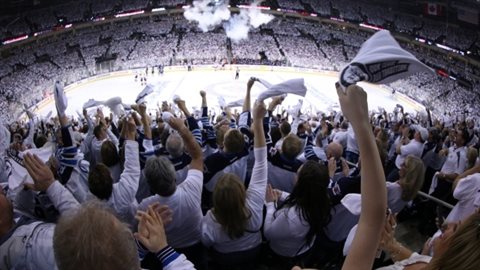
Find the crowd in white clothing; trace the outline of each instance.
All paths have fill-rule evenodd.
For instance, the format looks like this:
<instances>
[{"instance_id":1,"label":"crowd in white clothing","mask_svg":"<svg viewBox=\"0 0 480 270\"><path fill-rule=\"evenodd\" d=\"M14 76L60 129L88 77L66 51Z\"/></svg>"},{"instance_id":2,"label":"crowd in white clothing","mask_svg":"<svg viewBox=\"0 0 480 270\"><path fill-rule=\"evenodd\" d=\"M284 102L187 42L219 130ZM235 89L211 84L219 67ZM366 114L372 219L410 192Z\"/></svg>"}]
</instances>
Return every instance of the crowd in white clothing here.
<instances>
[{"instance_id":1,"label":"crowd in white clothing","mask_svg":"<svg viewBox=\"0 0 480 270\"><path fill-rule=\"evenodd\" d=\"M454 260L460 269L479 268L480 256L470 253L478 248L478 238L464 236L478 231L480 198L478 193L480 174L478 119L426 118L409 116L400 106L393 112L369 112L366 93L358 86L350 86L345 90L336 85L342 111L323 114L292 112L274 113L286 96L273 96L267 107L262 101L250 105L252 85L263 81L252 77L248 82L241 113L234 113L226 106L219 117L210 116L206 92L200 91L198 102L201 107L201 114L191 114L193 104L187 104L180 98L175 99L176 111L166 102L150 116L144 103L132 105L128 116L122 109L106 118L100 108L90 115L87 109L98 106L123 106L116 97L103 101L91 100L84 105L83 115L73 117L65 114L67 104L62 85L58 82L52 87L57 116L39 122L30 112L28 124L17 121L0 127L2 137L0 171L0 269L69 269L70 265L107 269L156 269L160 263L164 269L254 269L260 265L273 269L291 269L296 265L319 268L329 265L345 269L371 268L385 265L423 262L447 268L452 262L440 259L451 253L468 256L473 260ZM413 204L417 211L426 211L415 199L419 190L426 189L434 196L445 200L451 192L459 202L450 214L441 214L453 231L439 230L432 241L425 244L421 257L396 241L393 232L396 226L394 215ZM373 260L379 249L389 254L392 261ZM177 181L177 171L187 169L184 181ZM457 242L441 242L447 238L461 242L462 250L455 250ZM434 218L440 210L423 213ZM101 247L92 255L91 247ZM364 239L352 236L361 232ZM416 83L415 77L404 80ZM274 85L266 91L277 91ZM386 208L390 210L385 223Z\"/></svg>"},{"instance_id":2,"label":"crowd in white clothing","mask_svg":"<svg viewBox=\"0 0 480 270\"><path fill-rule=\"evenodd\" d=\"M196 64L214 64L230 58L229 43L231 43L231 62L242 64L278 64L338 71L354 57L360 46L370 33L336 26L291 19L276 19L270 23L250 33L249 39L236 43L225 38L222 30L205 34L199 33L195 27L180 16L154 16L78 29L72 34L67 32L38 41L34 44L29 43L14 50L12 55L1 60L5 63L0 69L0 86L7 100L31 105L37 102L38 98L50 94L47 86L60 77L68 84L98 73L97 59L114 57L114 64L111 71L152 66L159 64L182 64L186 62ZM478 114L474 104L476 97L472 97L462 100L466 92L453 81L445 80L431 80L427 83L409 82L404 85L395 85L395 90L404 93L417 100L441 108L446 100L458 101L463 107L467 107L474 115ZM474 90L478 88L479 70L463 61L453 60L446 54L420 46L404 44L417 58L433 67L442 69L456 76L462 76L471 82ZM33 101L31 96L14 89L31 89L38 94ZM475 35L459 34L459 37L469 36L472 41ZM454 35L448 42L454 42L458 39ZM456 103L448 106L460 108ZM206 45L199 46L199 41ZM415 90L420 85L422 90ZM433 98L440 96L441 100Z\"/></svg>"}]
</instances>

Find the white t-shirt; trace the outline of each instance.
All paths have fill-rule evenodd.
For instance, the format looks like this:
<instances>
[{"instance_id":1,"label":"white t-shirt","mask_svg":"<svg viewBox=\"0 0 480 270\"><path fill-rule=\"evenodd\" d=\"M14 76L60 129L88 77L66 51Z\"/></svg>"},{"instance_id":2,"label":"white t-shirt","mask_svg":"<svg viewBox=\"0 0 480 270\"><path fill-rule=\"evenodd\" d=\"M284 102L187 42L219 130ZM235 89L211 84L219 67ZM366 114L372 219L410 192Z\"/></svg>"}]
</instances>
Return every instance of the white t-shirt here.
<instances>
[{"instance_id":1,"label":"white t-shirt","mask_svg":"<svg viewBox=\"0 0 480 270\"><path fill-rule=\"evenodd\" d=\"M453 173L460 174L464 172L466 168L468 161L466 153L466 148L465 146L456 148L452 146L448 150L448 155L446 160L441 169L441 172L444 173L448 174Z\"/></svg>"},{"instance_id":2,"label":"white t-shirt","mask_svg":"<svg viewBox=\"0 0 480 270\"><path fill-rule=\"evenodd\" d=\"M183 248L191 246L198 243L201 237L201 222L203 217L201 209L201 197L203 182L203 174L200 170L190 169L188 173L187 179L178 186L174 194L168 197L163 197L156 195L147 198L142 201L137 209L142 210L146 210L148 206L156 202L158 202L163 205L167 205L172 211L172 222L164 227L170 245L174 248Z\"/></svg>"},{"instance_id":3,"label":"white t-shirt","mask_svg":"<svg viewBox=\"0 0 480 270\"><path fill-rule=\"evenodd\" d=\"M236 239L231 239L226 233L220 224L216 220L210 209L203 219L202 228L202 241L204 245L208 247L213 246L216 251L223 253L228 253L248 250L256 247L260 245L262 240L261 235L261 228L263 216L263 208L267 182L267 151L266 147L254 149L255 159L255 164L253 168L251 180L247 192L246 205L251 214L244 235Z\"/></svg>"},{"instance_id":4,"label":"white t-shirt","mask_svg":"<svg viewBox=\"0 0 480 270\"><path fill-rule=\"evenodd\" d=\"M474 212L478 206L478 199L480 196L480 173L475 173L477 174L470 175L460 180L457 185L453 193L454 198L458 200L457 204L455 206L447 217L446 221L451 222L455 222L464 219ZM475 202L477 199L477 203Z\"/></svg>"},{"instance_id":5,"label":"white t-shirt","mask_svg":"<svg viewBox=\"0 0 480 270\"><path fill-rule=\"evenodd\" d=\"M408 202L403 200L402 199L402 187L397 183L399 182L390 183L392 182L386 182L387 192L387 202L388 206L391 210L394 213L398 213L405 207Z\"/></svg>"},{"instance_id":6,"label":"white t-shirt","mask_svg":"<svg viewBox=\"0 0 480 270\"><path fill-rule=\"evenodd\" d=\"M394 264L389 266L379 268L376 270L403 270L407 266L418 263L423 263L427 264L431 261L432 257L423 255L419 255L418 253L412 253L410 257L404 260L395 262Z\"/></svg>"},{"instance_id":7,"label":"white t-shirt","mask_svg":"<svg viewBox=\"0 0 480 270\"><path fill-rule=\"evenodd\" d=\"M400 147L400 154L398 154L396 159L395 162L396 167L399 169L404 162L406 158L408 155L412 155L416 156L420 158L423 152L424 144L414 139L407 144Z\"/></svg>"},{"instance_id":8,"label":"white t-shirt","mask_svg":"<svg viewBox=\"0 0 480 270\"><path fill-rule=\"evenodd\" d=\"M305 238L310 228L310 226L307 221L303 219L302 215L297 207L283 208L275 213L275 217L274 214L276 209L273 202L267 203L267 212L264 227L264 234L268 241L270 247L276 254L287 257L294 257L308 251L313 244L314 240L309 246L306 242Z\"/></svg>"}]
</instances>

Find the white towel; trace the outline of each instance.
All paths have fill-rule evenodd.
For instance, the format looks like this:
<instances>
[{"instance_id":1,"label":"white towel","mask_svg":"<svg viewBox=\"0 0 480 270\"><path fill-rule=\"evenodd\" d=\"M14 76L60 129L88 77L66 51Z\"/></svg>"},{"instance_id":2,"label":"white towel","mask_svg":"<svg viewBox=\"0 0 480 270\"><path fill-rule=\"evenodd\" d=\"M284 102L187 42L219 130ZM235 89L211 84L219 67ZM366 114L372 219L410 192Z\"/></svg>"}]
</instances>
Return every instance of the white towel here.
<instances>
[{"instance_id":1,"label":"white towel","mask_svg":"<svg viewBox=\"0 0 480 270\"><path fill-rule=\"evenodd\" d=\"M409 76L415 73L422 72L429 72L434 73L433 70L415 58L415 56L400 47L400 46L387 30L383 30L376 33L365 42L356 56L351 63L344 67L340 74L340 84L345 88L360 81L366 81L374 83L389 83Z\"/></svg>"},{"instance_id":2,"label":"white towel","mask_svg":"<svg viewBox=\"0 0 480 270\"><path fill-rule=\"evenodd\" d=\"M361 194L349 193L351 194L347 194L341 201L341 204L351 213L354 215L355 215L359 216L361 212Z\"/></svg>"},{"instance_id":3,"label":"white towel","mask_svg":"<svg viewBox=\"0 0 480 270\"><path fill-rule=\"evenodd\" d=\"M243 106L244 100L245 99L241 99L234 101L230 102L225 106L227 107L239 107Z\"/></svg>"},{"instance_id":4,"label":"white towel","mask_svg":"<svg viewBox=\"0 0 480 270\"><path fill-rule=\"evenodd\" d=\"M221 108L225 108L227 105L225 99L221 96L219 96L217 97L219 105Z\"/></svg>"},{"instance_id":5,"label":"white towel","mask_svg":"<svg viewBox=\"0 0 480 270\"><path fill-rule=\"evenodd\" d=\"M283 82L275 85L271 85L265 81L259 78L259 82L265 85L268 89L260 94L256 99L261 102L271 97L278 96L284 94L295 94L300 96L305 97L307 90L304 84L304 78L294 79ZM271 86L269 87L267 85Z\"/></svg>"},{"instance_id":6,"label":"white towel","mask_svg":"<svg viewBox=\"0 0 480 270\"><path fill-rule=\"evenodd\" d=\"M19 153L15 155L11 152L7 153L8 160L6 163L7 169L10 173L9 172L8 184L10 189L16 189L24 183L28 183L33 184L33 179L31 178L23 164L23 158L26 153L36 154L43 162L46 162L54 152L54 143L46 143L42 148L34 149L29 149Z\"/></svg>"},{"instance_id":7,"label":"white towel","mask_svg":"<svg viewBox=\"0 0 480 270\"><path fill-rule=\"evenodd\" d=\"M65 116L65 112L68 106L68 100L65 95L63 86L58 81L55 83L54 90L54 98L57 111L57 112L59 115L60 116Z\"/></svg>"},{"instance_id":8,"label":"white towel","mask_svg":"<svg viewBox=\"0 0 480 270\"><path fill-rule=\"evenodd\" d=\"M107 106L111 111L111 112L117 116L120 116L125 114L125 113L122 100L121 97L115 97L108 99L109 100L103 102L103 105Z\"/></svg>"},{"instance_id":9,"label":"white towel","mask_svg":"<svg viewBox=\"0 0 480 270\"><path fill-rule=\"evenodd\" d=\"M136 104L140 104L145 102L145 98L150 94L153 93L154 87L152 84L147 84L143 90L138 94L136 99L135 102Z\"/></svg>"}]
</instances>

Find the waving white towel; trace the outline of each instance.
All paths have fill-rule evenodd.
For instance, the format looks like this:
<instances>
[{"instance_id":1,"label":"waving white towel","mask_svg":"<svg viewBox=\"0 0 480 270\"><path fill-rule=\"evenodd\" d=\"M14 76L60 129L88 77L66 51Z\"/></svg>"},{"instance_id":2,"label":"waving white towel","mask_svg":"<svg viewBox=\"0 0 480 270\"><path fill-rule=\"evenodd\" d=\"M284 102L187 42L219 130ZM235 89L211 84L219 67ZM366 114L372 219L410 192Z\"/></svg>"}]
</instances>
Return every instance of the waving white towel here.
<instances>
[{"instance_id":1,"label":"waving white towel","mask_svg":"<svg viewBox=\"0 0 480 270\"><path fill-rule=\"evenodd\" d=\"M376 33L365 42L356 56L351 63L344 67L340 75L340 84L345 88L360 81L366 81L374 83L389 83L409 76L415 73L422 72L434 72L433 70L415 58L415 56L400 47L400 46L387 30L383 30Z\"/></svg>"},{"instance_id":2,"label":"waving white towel","mask_svg":"<svg viewBox=\"0 0 480 270\"><path fill-rule=\"evenodd\" d=\"M289 93L298 95L303 97L306 95L307 89L304 84L304 78L300 78L298 79L294 79L283 82L279 84L273 85L270 84L264 80L260 79L259 78L259 82L266 86L268 89L260 94L257 98L258 101L263 101L271 97L278 96L284 94L289 94Z\"/></svg>"}]
</instances>

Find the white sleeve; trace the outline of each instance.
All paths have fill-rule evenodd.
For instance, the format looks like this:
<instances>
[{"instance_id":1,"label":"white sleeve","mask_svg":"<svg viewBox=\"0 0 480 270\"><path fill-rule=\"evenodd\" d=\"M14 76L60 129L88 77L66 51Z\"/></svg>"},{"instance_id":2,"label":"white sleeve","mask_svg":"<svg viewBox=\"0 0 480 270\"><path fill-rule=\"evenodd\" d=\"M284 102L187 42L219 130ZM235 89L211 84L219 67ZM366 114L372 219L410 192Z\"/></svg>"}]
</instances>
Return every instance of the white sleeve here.
<instances>
[{"instance_id":1,"label":"white sleeve","mask_svg":"<svg viewBox=\"0 0 480 270\"><path fill-rule=\"evenodd\" d=\"M460 201L464 201L473 198L478 191L478 187L480 186L480 173L475 173L477 174L470 175L462 179L460 179L454 191L453 192L453 197L458 200Z\"/></svg>"},{"instance_id":2,"label":"white sleeve","mask_svg":"<svg viewBox=\"0 0 480 270\"><path fill-rule=\"evenodd\" d=\"M259 148L255 148L254 151L255 161L249 186L247 192L247 198L248 202L252 204L252 209L257 210L261 212L263 207L266 190L267 182L267 147L266 146Z\"/></svg>"},{"instance_id":3,"label":"white sleeve","mask_svg":"<svg viewBox=\"0 0 480 270\"><path fill-rule=\"evenodd\" d=\"M142 145L144 148L146 153L147 152L151 152L155 150L153 145L153 141L150 139L143 139Z\"/></svg>"},{"instance_id":4,"label":"white sleeve","mask_svg":"<svg viewBox=\"0 0 480 270\"><path fill-rule=\"evenodd\" d=\"M121 174L119 182L114 184L113 190L115 201L114 203L118 206L128 206L134 201L136 193L138 188L140 177L141 172L140 167L139 157L138 142L130 140L126 140L125 145L125 161L123 173Z\"/></svg>"},{"instance_id":5,"label":"white sleeve","mask_svg":"<svg viewBox=\"0 0 480 270\"><path fill-rule=\"evenodd\" d=\"M282 211L288 211L288 208L283 209L278 213L276 217L274 217L274 213L276 210L273 202L269 202L267 205L267 212L265 220L264 229L264 233L265 237L269 240L274 239L279 239L283 238L288 237L284 232L289 232L291 228L289 227L290 222L287 222L288 216Z\"/></svg>"},{"instance_id":6,"label":"white sleeve","mask_svg":"<svg viewBox=\"0 0 480 270\"><path fill-rule=\"evenodd\" d=\"M117 148L118 150L119 141L117 137L113 133L110 129L109 127L107 130L107 134L109 138L109 139Z\"/></svg>"},{"instance_id":7,"label":"white sleeve","mask_svg":"<svg viewBox=\"0 0 480 270\"><path fill-rule=\"evenodd\" d=\"M400 148L400 155L405 157L411 154L414 154L414 145L409 143L410 144L402 145Z\"/></svg>"},{"instance_id":8,"label":"white sleeve","mask_svg":"<svg viewBox=\"0 0 480 270\"><path fill-rule=\"evenodd\" d=\"M195 270L195 268L193 264L182 254L180 254L180 256L175 259L167 265L162 268L165 270Z\"/></svg>"},{"instance_id":9,"label":"white sleeve","mask_svg":"<svg viewBox=\"0 0 480 270\"><path fill-rule=\"evenodd\" d=\"M215 243L215 239L213 230L215 226L212 216L211 210L209 210L202 220L202 228L201 241L203 245L207 248L211 246Z\"/></svg>"},{"instance_id":10,"label":"white sleeve","mask_svg":"<svg viewBox=\"0 0 480 270\"><path fill-rule=\"evenodd\" d=\"M56 209L62 214L71 210L78 208L80 205L78 201L74 198L70 191L65 188L60 182L56 181L50 185L46 192Z\"/></svg>"},{"instance_id":11,"label":"white sleeve","mask_svg":"<svg viewBox=\"0 0 480 270\"><path fill-rule=\"evenodd\" d=\"M187 176L186 180L181 183L178 187L188 194L188 196L185 196L186 203L191 206L197 206L201 204L201 198L203 183L203 174L201 171L194 169L190 169Z\"/></svg>"}]
</instances>

